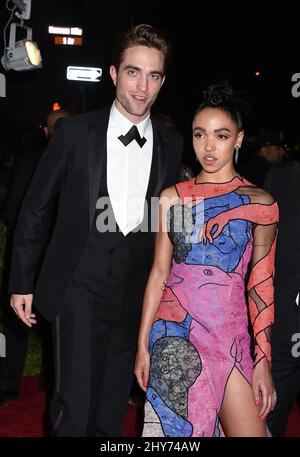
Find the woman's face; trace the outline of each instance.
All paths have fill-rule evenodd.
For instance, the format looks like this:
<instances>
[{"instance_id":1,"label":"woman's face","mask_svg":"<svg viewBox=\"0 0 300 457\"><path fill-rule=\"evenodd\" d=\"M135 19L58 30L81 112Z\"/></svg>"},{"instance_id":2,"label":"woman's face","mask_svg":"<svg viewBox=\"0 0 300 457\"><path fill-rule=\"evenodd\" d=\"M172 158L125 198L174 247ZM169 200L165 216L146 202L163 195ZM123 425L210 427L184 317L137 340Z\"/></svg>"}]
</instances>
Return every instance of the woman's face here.
<instances>
[{"instance_id":1,"label":"woman's face","mask_svg":"<svg viewBox=\"0 0 300 457\"><path fill-rule=\"evenodd\" d=\"M239 132L236 123L231 119L230 115L218 108L209 108L202 109L195 117L192 124L193 136L193 144L196 155L203 169L207 173L215 173L222 172L222 174L233 172L233 162L232 164L234 149L236 146L240 147L243 137L243 131Z\"/></svg>"}]
</instances>

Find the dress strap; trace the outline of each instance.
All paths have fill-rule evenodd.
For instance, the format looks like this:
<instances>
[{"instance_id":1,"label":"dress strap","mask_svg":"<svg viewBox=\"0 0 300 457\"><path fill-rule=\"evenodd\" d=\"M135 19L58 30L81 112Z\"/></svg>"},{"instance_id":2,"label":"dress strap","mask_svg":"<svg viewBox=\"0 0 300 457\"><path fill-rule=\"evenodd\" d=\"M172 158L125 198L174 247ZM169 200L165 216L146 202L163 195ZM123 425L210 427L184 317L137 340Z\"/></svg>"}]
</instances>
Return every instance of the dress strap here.
<instances>
[{"instance_id":1,"label":"dress strap","mask_svg":"<svg viewBox=\"0 0 300 457\"><path fill-rule=\"evenodd\" d=\"M194 195L194 178L188 181L184 181L176 184L175 186L179 197L182 204L187 203L187 198L190 201L196 198L196 195Z\"/></svg>"}]
</instances>

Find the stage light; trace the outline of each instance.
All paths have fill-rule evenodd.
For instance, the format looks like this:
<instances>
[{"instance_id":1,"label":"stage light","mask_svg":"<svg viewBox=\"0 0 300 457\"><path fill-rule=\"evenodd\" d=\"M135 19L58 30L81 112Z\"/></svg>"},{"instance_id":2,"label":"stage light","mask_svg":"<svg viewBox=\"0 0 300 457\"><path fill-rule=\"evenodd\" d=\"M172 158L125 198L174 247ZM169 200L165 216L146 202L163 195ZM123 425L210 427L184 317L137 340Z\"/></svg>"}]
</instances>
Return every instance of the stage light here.
<instances>
[{"instance_id":1,"label":"stage light","mask_svg":"<svg viewBox=\"0 0 300 457\"><path fill-rule=\"evenodd\" d=\"M24 25L24 20L30 19L31 9L31 0L10 0L15 6L11 9L8 8L7 1L6 6L11 12L10 18L5 26L3 36L4 34L4 54L1 59L1 62L6 71L7 70L26 71L36 69L42 67L42 60L40 51L37 44L32 39L32 29ZM26 33L26 37L16 40L17 27ZM6 42L6 29L10 23L9 45ZM11 22L14 15L15 15L20 19L21 23Z\"/></svg>"},{"instance_id":2,"label":"stage light","mask_svg":"<svg viewBox=\"0 0 300 457\"><path fill-rule=\"evenodd\" d=\"M7 70L26 71L36 69L42 67L42 60L40 51L37 44L32 41L32 29L29 27L15 23L11 23L10 27L10 31L9 46L5 49L4 54L1 60L3 67ZM18 27L24 29L26 32L26 38L18 41L16 41L16 28Z\"/></svg>"}]
</instances>

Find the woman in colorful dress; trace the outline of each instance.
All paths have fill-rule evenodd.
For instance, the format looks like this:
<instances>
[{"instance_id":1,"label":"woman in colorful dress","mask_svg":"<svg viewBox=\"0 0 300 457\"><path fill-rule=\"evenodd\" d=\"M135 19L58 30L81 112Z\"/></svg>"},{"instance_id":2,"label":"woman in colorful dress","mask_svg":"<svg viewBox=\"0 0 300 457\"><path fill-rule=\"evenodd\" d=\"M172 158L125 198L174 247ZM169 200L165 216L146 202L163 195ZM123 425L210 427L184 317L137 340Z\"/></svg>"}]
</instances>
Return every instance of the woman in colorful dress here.
<instances>
[{"instance_id":1,"label":"woman in colorful dress","mask_svg":"<svg viewBox=\"0 0 300 457\"><path fill-rule=\"evenodd\" d=\"M194 150L202 168L197 177L167 189L162 193L159 208L160 213L154 260L145 293L138 343L135 372L140 387L146 392L145 413L143 436L195 437L210 436L268 436L265 418L275 405L276 397L270 370L271 359L270 338L274 312L273 276L278 214L277 204L268 193L245 180L235 170L233 157L241 146L244 135L240 100L228 85L213 85L204 92L204 100L196 112L192 126ZM252 327L252 341L249 332L249 321Z\"/></svg>"}]
</instances>

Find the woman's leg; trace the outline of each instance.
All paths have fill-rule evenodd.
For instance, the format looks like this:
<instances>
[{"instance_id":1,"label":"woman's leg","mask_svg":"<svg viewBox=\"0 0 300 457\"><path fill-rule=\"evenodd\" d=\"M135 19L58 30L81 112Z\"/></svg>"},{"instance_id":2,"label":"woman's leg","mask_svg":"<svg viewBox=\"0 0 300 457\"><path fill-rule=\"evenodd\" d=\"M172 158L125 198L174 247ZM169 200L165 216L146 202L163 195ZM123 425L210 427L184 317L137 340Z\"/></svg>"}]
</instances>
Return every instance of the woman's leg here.
<instances>
[{"instance_id":1,"label":"woman's leg","mask_svg":"<svg viewBox=\"0 0 300 457\"><path fill-rule=\"evenodd\" d=\"M268 437L265 421L261 421L259 417L260 406L255 405L251 386L238 370L239 369L234 368L231 373L227 382L225 393L220 411L220 420L226 437Z\"/></svg>"}]
</instances>

